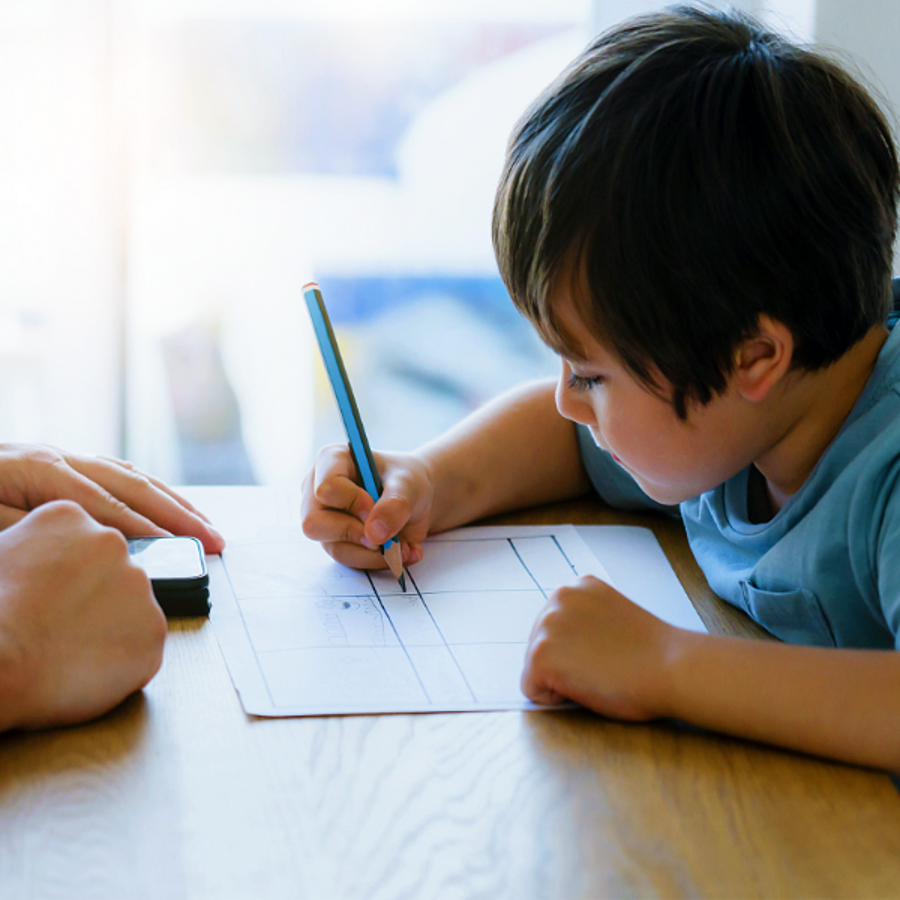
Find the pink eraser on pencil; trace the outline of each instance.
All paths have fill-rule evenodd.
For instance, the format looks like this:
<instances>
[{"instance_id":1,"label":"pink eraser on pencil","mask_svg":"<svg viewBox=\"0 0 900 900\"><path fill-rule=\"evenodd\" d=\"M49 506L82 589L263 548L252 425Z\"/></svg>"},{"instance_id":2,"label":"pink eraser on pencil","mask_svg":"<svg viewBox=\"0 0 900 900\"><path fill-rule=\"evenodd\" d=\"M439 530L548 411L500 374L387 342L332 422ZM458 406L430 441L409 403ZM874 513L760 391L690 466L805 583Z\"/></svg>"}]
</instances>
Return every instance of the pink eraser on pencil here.
<instances>
[{"instance_id":1,"label":"pink eraser on pencil","mask_svg":"<svg viewBox=\"0 0 900 900\"><path fill-rule=\"evenodd\" d=\"M302 290L305 291L311 288L316 289L320 289L318 283L313 281L308 283L303 286Z\"/></svg>"}]
</instances>

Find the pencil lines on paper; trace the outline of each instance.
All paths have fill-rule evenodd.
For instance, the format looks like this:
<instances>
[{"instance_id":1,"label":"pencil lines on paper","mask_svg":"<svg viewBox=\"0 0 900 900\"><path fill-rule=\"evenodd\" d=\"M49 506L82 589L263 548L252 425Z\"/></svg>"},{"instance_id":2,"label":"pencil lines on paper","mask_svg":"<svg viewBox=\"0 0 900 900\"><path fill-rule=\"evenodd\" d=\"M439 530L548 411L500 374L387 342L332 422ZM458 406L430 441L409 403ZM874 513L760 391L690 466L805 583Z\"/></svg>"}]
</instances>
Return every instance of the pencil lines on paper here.
<instances>
[{"instance_id":1,"label":"pencil lines on paper","mask_svg":"<svg viewBox=\"0 0 900 900\"><path fill-rule=\"evenodd\" d=\"M412 589L404 594L389 573L353 571L333 562L315 542L288 536L232 544L222 556L252 655L275 709L327 712L503 708L528 706L518 684L530 628L552 589L577 577L578 570L553 530L546 533L468 537L462 531L427 543L425 559L406 574Z\"/></svg>"}]
</instances>

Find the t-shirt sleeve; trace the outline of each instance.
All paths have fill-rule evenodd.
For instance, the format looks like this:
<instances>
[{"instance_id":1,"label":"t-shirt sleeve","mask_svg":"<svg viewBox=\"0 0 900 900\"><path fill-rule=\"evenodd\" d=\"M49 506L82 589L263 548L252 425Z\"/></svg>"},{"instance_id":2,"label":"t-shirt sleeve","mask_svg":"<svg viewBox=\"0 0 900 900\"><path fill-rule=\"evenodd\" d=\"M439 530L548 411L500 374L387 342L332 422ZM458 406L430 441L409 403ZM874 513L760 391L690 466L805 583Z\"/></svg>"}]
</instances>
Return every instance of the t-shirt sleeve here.
<instances>
[{"instance_id":1,"label":"t-shirt sleeve","mask_svg":"<svg viewBox=\"0 0 900 900\"><path fill-rule=\"evenodd\" d=\"M595 442L589 430L585 426L577 425L577 431L580 453L584 466L593 486L602 499L611 506L619 509L663 512L673 515L679 515L679 507L660 504L648 497L629 473L617 463L608 452L599 448Z\"/></svg>"},{"instance_id":2,"label":"t-shirt sleeve","mask_svg":"<svg viewBox=\"0 0 900 900\"><path fill-rule=\"evenodd\" d=\"M876 566L878 595L887 626L894 636L895 648L900 649L900 484L895 480L885 504L878 536Z\"/></svg>"}]
</instances>

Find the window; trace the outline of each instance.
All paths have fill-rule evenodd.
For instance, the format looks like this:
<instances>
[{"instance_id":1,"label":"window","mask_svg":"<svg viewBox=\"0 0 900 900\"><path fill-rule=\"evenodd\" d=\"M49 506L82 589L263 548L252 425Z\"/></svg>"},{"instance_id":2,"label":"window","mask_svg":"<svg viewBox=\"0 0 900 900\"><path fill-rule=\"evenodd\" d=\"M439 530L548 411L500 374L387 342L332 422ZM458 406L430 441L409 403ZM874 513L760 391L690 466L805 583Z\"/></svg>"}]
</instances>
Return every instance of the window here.
<instances>
[{"instance_id":1,"label":"window","mask_svg":"<svg viewBox=\"0 0 900 900\"><path fill-rule=\"evenodd\" d=\"M121 243L117 227L123 213L118 188L122 160L117 154L116 123L109 2L90 0L74 4L61 0L31 0L27 3L0 3L0 432L3 440L48 442L75 449L112 453L120 451L121 320Z\"/></svg>"},{"instance_id":2,"label":"window","mask_svg":"<svg viewBox=\"0 0 900 900\"><path fill-rule=\"evenodd\" d=\"M525 379L555 372L555 362L516 314L497 275L490 244L490 209L509 131L522 110L586 43L590 6L584 2L527 3L496 0L481 3L377 4L249 4L230 15L214 14L214 6L134 4L129 25L141 98L136 108L142 123L134 155L129 256L130 452L139 462L173 480L200 484L292 481L308 468L315 446L343 436L302 305L301 285L315 279L322 286L373 445L406 450L434 436L488 398Z\"/></svg>"},{"instance_id":3,"label":"window","mask_svg":"<svg viewBox=\"0 0 900 900\"><path fill-rule=\"evenodd\" d=\"M320 443L344 438L302 307L301 286L319 280L332 314L373 445L407 450L437 434L487 399L522 380L556 373L556 362L516 314L499 280L490 247L490 209L509 131L522 111L600 28L658 3L643 0L82 0L33 0L0 5L0 432L4 440L43 441L82 451L122 455L173 483L286 483L299 479ZM775 22L812 31L813 0L764 4Z\"/></svg>"}]
</instances>

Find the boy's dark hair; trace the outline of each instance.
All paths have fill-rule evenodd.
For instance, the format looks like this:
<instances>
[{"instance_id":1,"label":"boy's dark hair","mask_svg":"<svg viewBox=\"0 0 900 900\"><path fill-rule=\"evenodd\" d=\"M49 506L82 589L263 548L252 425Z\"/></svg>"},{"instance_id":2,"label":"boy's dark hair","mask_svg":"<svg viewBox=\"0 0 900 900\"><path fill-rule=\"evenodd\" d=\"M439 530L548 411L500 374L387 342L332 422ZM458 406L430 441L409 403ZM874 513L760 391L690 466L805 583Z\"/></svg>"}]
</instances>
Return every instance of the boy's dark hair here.
<instances>
[{"instance_id":1,"label":"boy's dark hair","mask_svg":"<svg viewBox=\"0 0 900 900\"><path fill-rule=\"evenodd\" d=\"M739 343L755 332L759 315L766 314L789 327L795 339L794 366L811 371L832 364L888 314L898 186L897 158L886 119L864 88L834 62L790 43L743 14L679 6L628 22L599 37L537 101L514 129L495 203L492 235L500 270L513 301L554 349L579 359L579 339L561 329L551 298L565 277L578 315L597 338L610 346L630 371L654 391L653 366L674 386L675 411L685 419L689 400L705 404L725 389Z\"/></svg>"}]
</instances>

